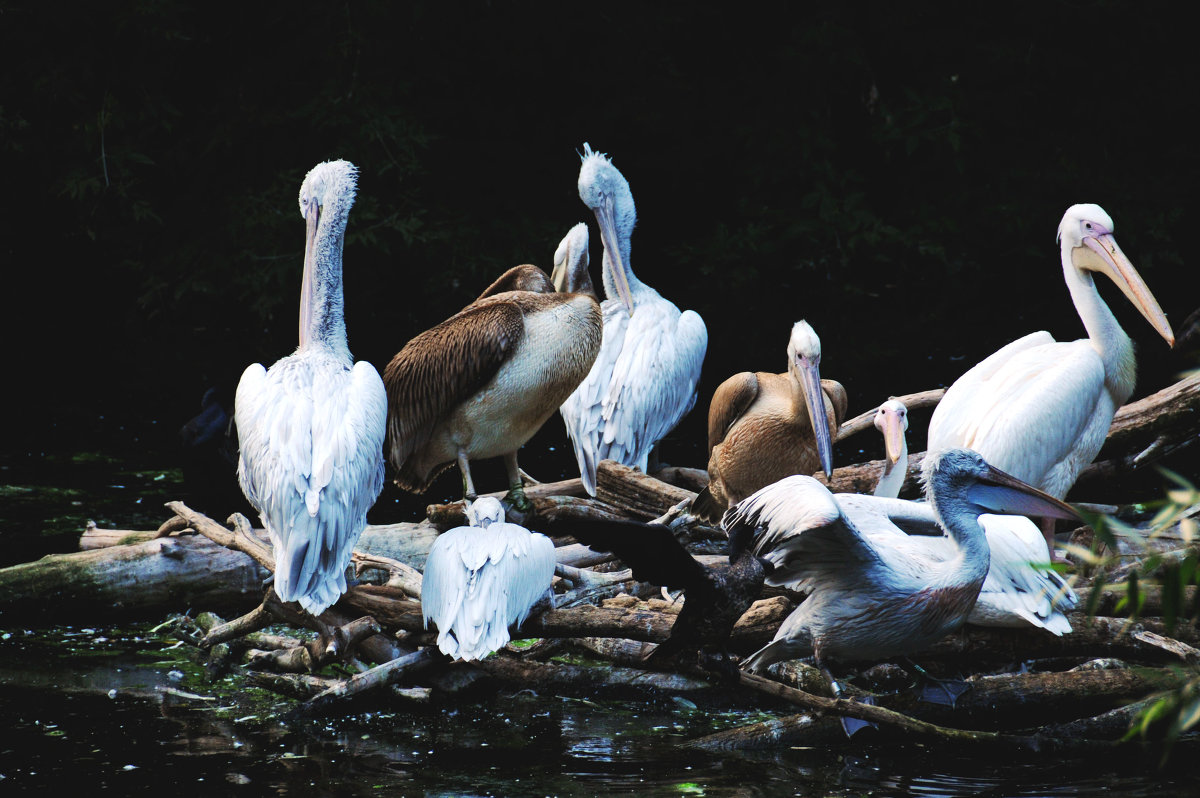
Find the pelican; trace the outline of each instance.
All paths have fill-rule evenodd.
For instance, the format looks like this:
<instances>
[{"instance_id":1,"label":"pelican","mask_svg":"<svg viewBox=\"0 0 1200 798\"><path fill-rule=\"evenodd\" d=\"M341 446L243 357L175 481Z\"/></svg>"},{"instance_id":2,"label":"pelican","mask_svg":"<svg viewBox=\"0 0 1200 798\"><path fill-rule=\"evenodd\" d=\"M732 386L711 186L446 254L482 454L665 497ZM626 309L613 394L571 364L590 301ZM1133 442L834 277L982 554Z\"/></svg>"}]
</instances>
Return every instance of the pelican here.
<instances>
[{"instance_id":1,"label":"pelican","mask_svg":"<svg viewBox=\"0 0 1200 798\"><path fill-rule=\"evenodd\" d=\"M519 525L505 522L505 510L497 498L485 496L473 501L467 509L468 526L452 528L437 537L427 556L421 590L422 615L427 629L431 619L438 629L437 646L443 653L455 660L477 660L504 646L510 640L509 627L523 624L533 606L544 596L550 594L556 560L553 542L544 535L532 532Z\"/></svg>"},{"instance_id":2,"label":"pelican","mask_svg":"<svg viewBox=\"0 0 1200 798\"><path fill-rule=\"evenodd\" d=\"M594 550L613 553L630 567L635 579L685 592L685 602L668 638L643 658L646 663L660 663L682 652L717 648L721 656L718 671L737 674L729 659L728 641L734 625L760 595L765 575L772 565L750 552L753 529L740 528L729 536L728 563L709 568L697 561L677 540L671 527L663 524L620 520L570 519L561 523L563 531Z\"/></svg>"},{"instance_id":3,"label":"pelican","mask_svg":"<svg viewBox=\"0 0 1200 798\"><path fill-rule=\"evenodd\" d=\"M832 429L836 429L846 414L848 402L844 388L836 381L819 379L820 338L805 320L794 323L787 348L788 368L787 373L743 372L726 379L714 393L708 414L709 484L697 497L690 512L715 522L725 509L767 485L794 474L811 474L820 468L828 475L832 472Z\"/></svg>"},{"instance_id":4,"label":"pelican","mask_svg":"<svg viewBox=\"0 0 1200 798\"><path fill-rule=\"evenodd\" d=\"M603 343L590 373L562 405L561 412L579 464L583 486L594 497L597 463L606 458L646 471L652 448L694 407L701 368L707 345L707 331L702 318L692 310L681 312L677 307L635 276L630 266L630 241L637 215L628 182L604 154L593 152L585 142L578 182L579 197L596 214L603 246Z\"/></svg>"},{"instance_id":5,"label":"pelican","mask_svg":"<svg viewBox=\"0 0 1200 798\"><path fill-rule=\"evenodd\" d=\"M354 363L348 348L343 308L342 251L348 215L355 198L357 169L347 161L322 162L308 173L302 184L298 202L307 227L297 351L275 362L269 370L256 363L244 370L235 394L235 417L240 447L238 471L240 486L270 535L275 559L274 590L283 601L295 601L315 616L336 602L347 587L345 572L353 548L366 524L366 515L382 489L384 470L382 454L387 398L379 373L367 362Z\"/></svg>"},{"instance_id":6,"label":"pelican","mask_svg":"<svg viewBox=\"0 0 1200 798\"><path fill-rule=\"evenodd\" d=\"M587 225L581 222L574 226L562 240L555 251L553 271L551 277L554 289L561 292L583 293L598 299L588 270L590 261L588 252L589 236Z\"/></svg>"},{"instance_id":7,"label":"pelican","mask_svg":"<svg viewBox=\"0 0 1200 798\"><path fill-rule=\"evenodd\" d=\"M1073 630L1065 613L1075 607L1078 599L1071 586L1048 562L1044 540L1036 525L1025 516L984 514L977 519L984 530L990 553L989 571L967 622L979 626L1021 627L1031 625L1060 636ZM862 533L885 545L905 546L921 556L943 561L951 559L958 549L953 541L945 536L929 503L896 499L906 474L907 448L902 430L907 427L907 411L903 403L892 398L877 411L875 423L884 435L889 464L904 463L884 472L873 496L834 494L842 510Z\"/></svg>"},{"instance_id":8,"label":"pelican","mask_svg":"<svg viewBox=\"0 0 1200 798\"><path fill-rule=\"evenodd\" d=\"M1113 220L1096 204L1071 205L1058 228L1064 278L1089 338L1057 343L1047 331L1035 332L1008 344L966 372L948 390L933 413L928 432L929 451L964 446L980 452L988 462L1060 499L1065 496L1083 467L1090 463L1103 445L1115 412L1131 395L1136 377L1133 345L1095 288L1094 272L1108 275L1169 345L1175 340L1163 311L1113 237ZM1042 526L1047 549L1054 555L1053 521Z\"/></svg>"},{"instance_id":9,"label":"pelican","mask_svg":"<svg viewBox=\"0 0 1200 798\"><path fill-rule=\"evenodd\" d=\"M554 284L544 271L538 267L530 264L522 264L508 269L479 295L475 301L510 291L529 291L537 293L552 293L556 290Z\"/></svg>"},{"instance_id":10,"label":"pelican","mask_svg":"<svg viewBox=\"0 0 1200 798\"><path fill-rule=\"evenodd\" d=\"M822 668L829 659L847 662L878 659L916 652L963 625L975 604L989 568L989 547L978 517L987 512L1031 512L1077 518L1070 506L990 466L977 452L955 448L927 456L924 473L931 508L958 548L949 559L938 559L888 539L864 534L825 487L811 477L796 474L762 489L726 512L723 525L732 533L740 525L757 528L754 553L770 561L775 568L765 581L772 585L792 584L811 593L781 625L773 640L746 660L742 667L757 673L777 661L812 656Z\"/></svg>"},{"instance_id":11,"label":"pelican","mask_svg":"<svg viewBox=\"0 0 1200 798\"><path fill-rule=\"evenodd\" d=\"M874 491L875 496L898 498L906 476L908 451L905 433L909 425L906 405L899 400L890 399L878 407L872 423L884 438L885 454L885 462L884 469Z\"/></svg>"},{"instance_id":12,"label":"pelican","mask_svg":"<svg viewBox=\"0 0 1200 798\"><path fill-rule=\"evenodd\" d=\"M516 451L530 439L590 370L600 348L603 320L596 300L585 294L512 290L483 296L453 316L410 340L390 361L382 376L388 392L388 457L395 470L395 483L404 490L423 494L440 472L458 462L467 500L477 497L468 461L503 455L509 479L508 499L519 511L529 510ZM525 283L548 291L553 286L540 270L541 277Z\"/></svg>"}]
</instances>

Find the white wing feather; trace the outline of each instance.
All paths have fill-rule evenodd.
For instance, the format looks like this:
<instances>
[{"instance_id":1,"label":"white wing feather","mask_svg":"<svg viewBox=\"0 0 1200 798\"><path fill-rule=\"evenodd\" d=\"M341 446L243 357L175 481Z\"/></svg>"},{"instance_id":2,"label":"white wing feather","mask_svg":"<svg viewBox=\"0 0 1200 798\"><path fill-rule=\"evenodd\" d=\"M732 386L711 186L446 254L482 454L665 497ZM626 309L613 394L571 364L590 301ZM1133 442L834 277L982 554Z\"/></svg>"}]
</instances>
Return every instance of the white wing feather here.
<instances>
[{"instance_id":1,"label":"white wing feather","mask_svg":"<svg viewBox=\"0 0 1200 798\"><path fill-rule=\"evenodd\" d=\"M249 501L257 509L272 541L276 561L275 590L283 601L298 601L309 613L320 614L346 591L345 570L354 546L366 524L366 516L383 485L382 447L385 431L386 395L380 376L371 365L362 361L351 368L325 353L297 353L277 362L268 372L258 363L246 368L236 394L235 416L240 438L239 481Z\"/></svg>"},{"instance_id":2,"label":"white wing feather","mask_svg":"<svg viewBox=\"0 0 1200 798\"><path fill-rule=\"evenodd\" d=\"M514 524L492 523L488 528L458 527L441 534L431 548L426 563L421 593L422 614L427 627L432 619L439 632L437 643L440 650L451 658L466 660L481 659L509 642L509 627L523 623L532 607L550 590L555 563L554 545L549 538Z\"/></svg>"},{"instance_id":3,"label":"white wing feather","mask_svg":"<svg viewBox=\"0 0 1200 798\"><path fill-rule=\"evenodd\" d=\"M1057 635L1071 632L1071 627L1065 613L1076 606L1077 596L1064 579L1049 563L1044 539L1035 524L1023 516L983 514L979 516L991 553L988 573L967 623L982 626L1020 627L1027 624L1046 629ZM836 498L844 513L863 534L883 547L903 549L920 559L932 562L945 562L959 554L958 546L941 531L931 507L925 502L838 493ZM919 528L924 534L905 534Z\"/></svg>"},{"instance_id":4,"label":"white wing feather","mask_svg":"<svg viewBox=\"0 0 1200 798\"><path fill-rule=\"evenodd\" d=\"M929 451L965 446L981 453L989 463L1056 496L1063 497L1080 470L1096 456L1115 409L1104 387L1104 367L1088 340L1058 343L1043 331L1014 341L971 369L952 385L933 413L929 428Z\"/></svg>"},{"instance_id":5,"label":"white wing feather","mask_svg":"<svg viewBox=\"0 0 1200 798\"><path fill-rule=\"evenodd\" d=\"M604 321L602 346L591 371L560 409L579 464L582 479L587 492L594 496L596 467L600 460L609 459L646 470L651 449L677 425L696 403L696 390L707 345L707 332L702 318L693 311L680 312L676 306L645 286L631 318L620 301L608 300L602 303Z\"/></svg>"}]
</instances>

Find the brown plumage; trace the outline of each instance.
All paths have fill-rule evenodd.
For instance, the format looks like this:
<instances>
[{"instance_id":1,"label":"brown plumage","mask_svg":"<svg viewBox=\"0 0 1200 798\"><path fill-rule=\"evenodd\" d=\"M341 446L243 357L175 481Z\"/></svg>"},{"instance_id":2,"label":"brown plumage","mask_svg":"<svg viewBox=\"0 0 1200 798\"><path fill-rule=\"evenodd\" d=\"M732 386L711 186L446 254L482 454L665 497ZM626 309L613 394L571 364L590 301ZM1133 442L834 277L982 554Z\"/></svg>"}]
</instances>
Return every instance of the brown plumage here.
<instances>
[{"instance_id":1,"label":"brown plumage","mask_svg":"<svg viewBox=\"0 0 1200 798\"><path fill-rule=\"evenodd\" d=\"M392 359L383 373L388 395L388 456L397 486L409 491L423 493L440 473L457 461L462 471L465 495L475 496L468 460L505 455L513 503L526 508L515 454L588 373L600 347L603 320L596 300L585 295L515 290L485 296L434 327L414 337Z\"/></svg>"},{"instance_id":2,"label":"brown plumage","mask_svg":"<svg viewBox=\"0 0 1200 798\"><path fill-rule=\"evenodd\" d=\"M531 291L537 293L554 293L556 289L550 277L539 267L529 264L522 264L508 269L479 295L475 301L510 291Z\"/></svg>"},{"instance_id":3,"label":"brown plumage","mask_svg":"<svg viewBox=\"0 0 1200 798\"><path fill-rule=\"evenodd\" d=\"M789 369L786 373L743 372L726 379L716 390L710 405L708 423L709 484L692 503L691 512L716 523L725 510L761 488L793 474L811 475L819 469L831 470L831 456L822 455L822 436L829 453L832 447L831 430L835 431L847 414L848 400L844 387L836 381L819 378L820 343L809 325L802 321L795 324L788 349ZM810 397L816 394L818 382L823 409L819 418L809 410Z\"/></svg>"}]
</instances>

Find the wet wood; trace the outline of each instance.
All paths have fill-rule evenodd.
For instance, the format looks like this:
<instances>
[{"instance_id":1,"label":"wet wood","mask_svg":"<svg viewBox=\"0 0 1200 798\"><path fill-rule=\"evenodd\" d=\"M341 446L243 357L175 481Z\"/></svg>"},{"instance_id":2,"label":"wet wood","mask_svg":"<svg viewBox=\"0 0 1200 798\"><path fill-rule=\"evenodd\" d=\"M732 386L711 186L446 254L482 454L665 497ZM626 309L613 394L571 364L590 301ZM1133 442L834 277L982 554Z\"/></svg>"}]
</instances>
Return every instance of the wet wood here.
<instances>
[{"instance_id":1,"label":"wet wood","mask_svg":"<svg viewBox=\"0 0 1200 798\"><path fill-rule=\"evenodd\" d=\"M539 689L550 689L572 695L589 695L598 690L615 691L631 690L673 694L714 689L711 682L681 674L620 667L605 667L601 668L527 661L505 656L493 656L473 664L494 679L510 685L537 685Z\"/></svg>"}]
</instances>

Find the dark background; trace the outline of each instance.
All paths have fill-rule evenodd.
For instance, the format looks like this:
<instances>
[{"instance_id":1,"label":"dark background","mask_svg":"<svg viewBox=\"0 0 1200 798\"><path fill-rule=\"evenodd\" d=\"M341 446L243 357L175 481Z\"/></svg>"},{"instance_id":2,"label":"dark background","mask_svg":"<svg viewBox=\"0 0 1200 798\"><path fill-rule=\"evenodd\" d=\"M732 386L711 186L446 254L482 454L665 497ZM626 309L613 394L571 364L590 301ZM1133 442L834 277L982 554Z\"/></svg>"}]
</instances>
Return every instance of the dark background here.
<instances>
[{"instance_id":1,"label":"dark background","mask_svg":"<svg viewBox=\"0 0 1200 798\"><path fill-rule=\"evenodd\" d=\"M789 326L806 317L823 339L823 374L846 384L854 415L893 395L945 385L1003 343L1040 328L1066 339L1084 334L1062 281L1055 231L1064 210L1075 202L1098 202L1115 218L1117 238L1176 326L1200 303L1187 245L1195 224L1197 63L1193 33L1168 2L1016 2L913 9L914 4L622 4L397 2L200 4L168 1L65 4L0 2L0 143L7 421L3 449L20 457L95 447L176 458L179 426L197 411L206 387L234 384L247 363L273 361L294 349L304 229L295 198L305 172L321 160L346 157L362 169L344 255L350 350L381 368L409 337L458 310L505 268L526 261L548 268L558 239L579 220L592 226L593 278L599 286L600 247L592 216L578 199L576 180L583 141L608 154L631 183L639 214L630 263L641 279L705 318L711 338L697 408L663 450L667 461L703 468L703 423L714 386L737 370L783 370ZM1140 350L1139 396L1164 386L1196 359L1170 349L1106 280L1100 288ZM560 421L553 419L529 448L557 450L535 476L555 478L572 467ZM878 446L865 435L837 449L841 465ZM914 414L911 446L922 449L928 414ZM442 478L429 501L457 491L457 475Z\"/></svg>"}]
</instances>

